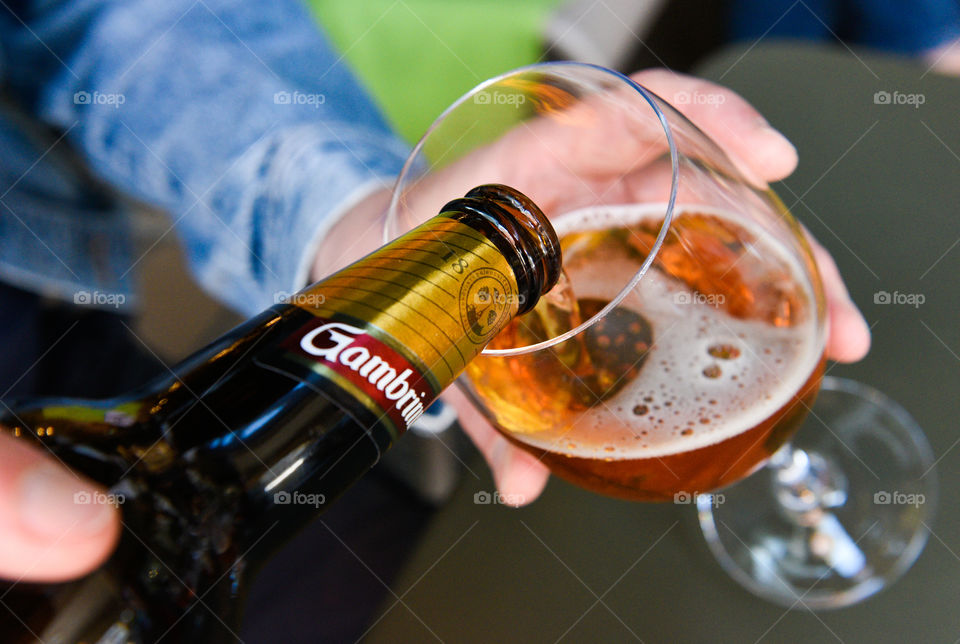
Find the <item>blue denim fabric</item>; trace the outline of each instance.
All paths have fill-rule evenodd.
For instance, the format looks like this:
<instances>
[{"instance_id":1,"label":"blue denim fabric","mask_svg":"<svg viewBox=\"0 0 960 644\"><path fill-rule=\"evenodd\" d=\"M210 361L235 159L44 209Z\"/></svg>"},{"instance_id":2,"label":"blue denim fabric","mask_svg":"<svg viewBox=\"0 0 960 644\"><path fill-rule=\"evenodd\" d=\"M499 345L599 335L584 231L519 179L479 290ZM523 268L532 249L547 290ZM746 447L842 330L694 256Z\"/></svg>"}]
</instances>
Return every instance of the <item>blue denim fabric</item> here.
<instances>
[{"instance_id":1,"label":"blue denim fabric","mask_svg":"<svg viewBox=\"0 0 960 644\"><path fill-rule=\"evenodd\" d=\"M8 99L0 111L0 280L72 300L78 292L121 294L132 303L136 260L128 237L128 197L168 210L196 277L207 290L241 312L250 315L274 303L276 293L293 291L305 285L315 246L338 212L372 189L389 186L407 154L406 146L395 136L305 9L295 0L41 0L7 2L8 10L0 8L0 75ZM102 183L123 197L105 197Z\"/></svg>"}]
</instances>

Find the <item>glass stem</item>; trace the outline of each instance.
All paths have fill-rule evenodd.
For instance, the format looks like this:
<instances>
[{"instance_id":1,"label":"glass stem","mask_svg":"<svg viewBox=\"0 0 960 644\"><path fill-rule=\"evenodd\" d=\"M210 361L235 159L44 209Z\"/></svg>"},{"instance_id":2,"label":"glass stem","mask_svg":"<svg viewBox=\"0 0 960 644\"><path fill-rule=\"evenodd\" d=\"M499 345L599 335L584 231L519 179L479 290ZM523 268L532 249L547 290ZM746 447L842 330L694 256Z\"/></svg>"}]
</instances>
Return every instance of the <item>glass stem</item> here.
<instances>
[{"instance_id":1,"label":"glass stem","mask_svg":"<svg viewBox=\"0 0 960 644\"><path fill-rule=\"evenodd\" d=\"M788 442L770 459L771 483L781 512L796 528L794 532L795 545L809 552L812 556L829 564L831 568L844 577L854 577L865 569L866 561L863 553L831 510L843 506L847 500L848 482L839 468L815 451L797 448Z\"/></svg>"},{"instance_id":2,"label":"glass stem","mask_svg":"<svg viewBox=\"0 0 960 644\"><path fill-rule=\"evenodd\" d=\"M841 472L818 453L797 448L788 442L775 453L768 465L771 471L774 491L783 510L792 514L805 515L822 512L827 509L843 505L847 496L847 481Z\"/></svg>"}]
</instances>

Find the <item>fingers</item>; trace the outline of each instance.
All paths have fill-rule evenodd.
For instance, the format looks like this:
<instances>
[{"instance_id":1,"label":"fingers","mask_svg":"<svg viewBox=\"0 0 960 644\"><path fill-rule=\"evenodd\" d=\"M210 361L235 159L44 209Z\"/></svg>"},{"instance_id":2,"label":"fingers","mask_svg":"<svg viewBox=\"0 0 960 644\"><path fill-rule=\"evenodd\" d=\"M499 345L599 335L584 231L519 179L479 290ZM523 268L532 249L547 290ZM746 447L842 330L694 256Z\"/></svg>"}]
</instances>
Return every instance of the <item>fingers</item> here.
<instances>
[{"instance_id":1,"label":"fingers","mask_svg":"<svg viewBox=\"0 0 960 644\"><path fill-rule=\"evenodd\" d=\"M671 104L719 145L747 177L756 183L758 178L762 183L779 180L791 174L796 167L798 159L795 147L780 133L771 127L758 111L732 90L704 80L662 69L650 69L633 74L631 78L652 91Z\"/></svg>"},{"instance_id":2,"label":"fingers","mask_svg":"<svg viewBox=\"0 0 960 644\"><path fill-rule=\"evenodd\" d=\"M863 358L869 350L871 341L870 331L862 315L850 298L842 278L832 257L820 244L807 233L824 287L828 312L828 337L826 353L828 358L841 362L854 362Z\"/></svg>"},{"instance_id":3,"label":"fingers","mask_svg":"<svg viewBox=\"0 0 960 644\"><path fill-rule=\"evenodd\" d=\"M523 191L550 216L555 208L564 212L595 204L601 194L608 203L621 188L623 176L638 173L667 150L661 126L650 110L624 109L623 95L630 95L629 105L636 106L636 95L625 89L617 92L595 94L569 108L543 112L539 118L525 122L496 141L445 167L441 172L430 174L401 200L404 207L416 213L418 221L433 215L452 195L463 194L478 183L505 183ZM711 137L752 184L761 188L790 174L797 165L797 150L739 95L732 91L709 82L664 70L646 70L631 77L668 101ZM678 100L679 96L692 97L706 96L711 101ZM684 134L679 124L674 133L682 142ZM694 148L702 143L689 139L690 127L685 134Z\"/></svg>"},{"instance_id":4,"label":"fingers","mask_svg":"<svg viewBox=\"0 0 960 644\"><path fill-rule=\"evenodd\" d=\"M110 504L91 502L104 492L90 482L79 477L32 446L0 432L0 577L15 580L46 582L63 581L83 575L99 566L113 550L120 533L119 512Z\"/></svg>"},{"instance_id":5,"label":"fingers","mask_svg":"<svg viewBox=\"0 0 960 644\"><path fill-rule=\"evenodd\" d=\"M513 445L503 437L469 401L461 391L455 387L448 390L444 395L444 399L456 408L461 426L477 447L487 462L493 473L496 485L502 497L515 503L518 507L531 503L541 494L549 477L549 469L529 453Z\"/></svg>"}]
</instances>

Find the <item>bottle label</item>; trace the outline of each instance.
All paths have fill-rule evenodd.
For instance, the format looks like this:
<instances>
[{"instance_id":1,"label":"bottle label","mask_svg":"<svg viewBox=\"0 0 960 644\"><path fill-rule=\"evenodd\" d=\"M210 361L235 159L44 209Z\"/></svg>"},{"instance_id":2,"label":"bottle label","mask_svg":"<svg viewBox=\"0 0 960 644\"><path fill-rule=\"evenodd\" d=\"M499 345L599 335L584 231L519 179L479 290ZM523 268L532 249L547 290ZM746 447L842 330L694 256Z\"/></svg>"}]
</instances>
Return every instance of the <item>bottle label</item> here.
<instances>
[{"instance_id":1,"label":"bottle label","mask_svg":"<svg viewBox=\"0 0 960 644\"><path fill-rule=\"evenodd\" d=\"M334 382L392 427L395 436L405 431L516 313L521 303L513 270L495 245L474 228L441 214L356 263L291 297L291 303L310 312L315 318L280 343L277 351L262 358L268 366L305 380L318 376Z\"/></svg>"},{"instance_id":2,"label":"bottle label","mask_svg":"<svg viewBox=\"0 0 960 644\"><path fill-rule=\"evenodd\" d=\"M285 350L300 357L304 363L318 370L355 396L369 399L380 412L387 415L395 427L406 428L420 416L437 393L415 364L394 350L385 342L366 332L364 328L324 318L318 317L280 344Z\"/></svg>"}]
</instances>

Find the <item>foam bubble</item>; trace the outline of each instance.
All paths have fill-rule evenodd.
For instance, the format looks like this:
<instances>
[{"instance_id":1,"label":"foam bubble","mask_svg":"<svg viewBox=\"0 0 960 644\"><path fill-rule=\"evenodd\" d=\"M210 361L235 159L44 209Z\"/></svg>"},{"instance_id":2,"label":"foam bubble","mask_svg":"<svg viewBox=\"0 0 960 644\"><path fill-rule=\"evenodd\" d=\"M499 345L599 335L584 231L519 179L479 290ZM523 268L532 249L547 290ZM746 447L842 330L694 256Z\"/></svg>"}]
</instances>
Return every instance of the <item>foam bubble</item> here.
<instances>
[{"instance_id":1,"label":"foam bubble","mask_svg":"<svg viewBox=\"0 0 960 644\"><path fill-rule=\"evenodd\" d=\"M592 408L566 428L515 437L540 448L588 458L629 459L663 456L708 446L755 427L785 405L805 382L823 354L824 337L817 329L814 314L791 328L775 327L762 321L737 319L707 302L675 297L683 285L654 268L645 275L638 288L621 304L640 313L652 324L654 341L640 374L606 403ZM573 266L570 272L578 298L611 299L640 266L625 257ZM652 205L644 207L618 206L573 212L554 222L558 235L633 225L650 217L661 218L663 206ZM813 300L812 289L804 271L786 250L761 230L753 230L757 252L768 253L789 269ZM712 209L691 206L685 210L729 218L740 227L751 230L748 223Z\"/></svg>"}]
</instances>

